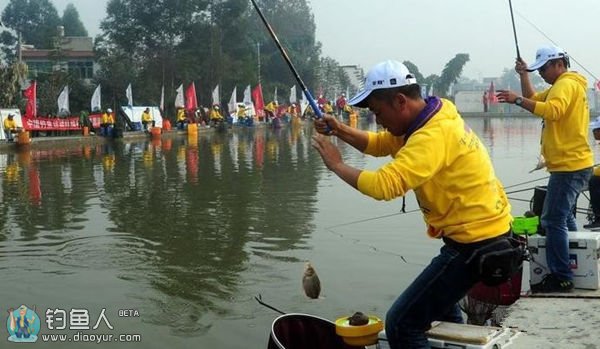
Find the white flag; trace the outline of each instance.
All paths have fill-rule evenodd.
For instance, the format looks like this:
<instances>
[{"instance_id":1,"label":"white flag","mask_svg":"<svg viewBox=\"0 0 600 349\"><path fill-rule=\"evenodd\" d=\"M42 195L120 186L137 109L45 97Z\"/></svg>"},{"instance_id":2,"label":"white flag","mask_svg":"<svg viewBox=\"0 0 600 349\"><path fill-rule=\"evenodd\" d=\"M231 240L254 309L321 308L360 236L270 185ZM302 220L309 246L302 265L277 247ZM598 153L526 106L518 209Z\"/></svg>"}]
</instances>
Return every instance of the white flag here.
<instances>
[{"instance_id":1,"label":"white flag","mask_svg":"<svg viewBox=\"0 0 600 349\"><path fill-rule=\"evenodd\" d=\"M99 84L94 91L94 92L91 99L91 109L90 109L92 112L96 112L101 111L101 85Z\"/></svg>"},{"instance_id":2,"label":"white flag","mask_svg":"<svg viewBox=\"0 0 600 349\"><path fill-rule=\"evenodd\" d=\"M183 84L182 84L176 89L177 95L176 93L175 103L174 103L176 108L184 108L185 106L183 92Z\"/></svg>"},{"instance_id":3,"label":"white flag","mask_svg":"<svg viewBox=\"0 0 600 349\"><path fill-rule=\"evenodd\" d=\"M220 105L219 87L218 83L217 85L213 91L212 94L212 104L215 105Z\"/></svg>"},{"instance_id":4,"label":"white flag","mask_svg":"<svg viewBox=\"0 0 600 349\"><path fill-rule=\"evenodd\" d=\"M160 107L161 112L164 112L164 84L161 89Z\"/></svg>"},{"instance_id":5,"label":"white flag","mask_svg":"<svg viewBox=\"0 0 600 349\"><path fill-rule=\"evenodd\" d=\"M67 115L70 113L69 102L69 90L68 85L66 85L58 97L57 103L58 105L58 115Z\"/></svg>"},{"instance_id":6,"label":"white flag","mask_svg":"<svg viewBox=\"0 0 600 349\"><path fill-rule=\"evenodd\" d=\"M127 88L126 91L126 95L128 102L128 106L133 106L133 102L132 91L131 83L130 83Z\"/></svg>"},{"instance_id":7,"label":"white flag","mask_svg":"<svg viewBox=\"0 0 600 349\"><path fill-rule=\"evenodd\" d=\"M427 96L427 84L422 84L421 87L421 96L424 100Z\"/></svg>"},{"instance_id":8,"label":"white flag","mask_svg":"<svg viewBox=\"0 0 600 349\"><path fill-rule=\"evenodd\" d=\"M274 98L273 99L276 104L278 104L278 94L277 87L275 87L274 96Z\"/></svg>"},{"instance_id":9,"label":"white flag","mask_svg":"<svg viewBox=\"0 0 600 349\"><path fill-rule=\"evenodd\" d=\"M244 95L243 100L244 104L252 104L251 93L251 89L250 85L248 85L244 92Z\"/></svg>"},{"instance_id":10,"label":"white flag","mask_svg":"<svg viewBox=\"0 0 600 349\"><path fill-rule=\"evenodd\" d=\"M309 105L308 99L307 99L305 94L303 92L302 94L302 99L300 104L301 110L301 111L302 116Z\"/></svg>"},{"instance_id":11,"label":"white flag","mask_svg":"<svg viewBox=\"0 0 600 349\"><path fill-rule=\"evenodd\" d=\"M232 114L236 111L237 105L237 95L236 97L237 91L237 87L234 87L234 88L229 101L228 106L229 113Z\"/></svg>"},{"instance_id":12,"label":"white flag","mask_svg":"<svg viewBox=\"0 0 600 349\"><path fill-rule=\"evenodd\" d=\"M296 87L295 85L290 89L290 93L289 102L292 103L296 103L297 101L297 96Z\"/></svg>"}]
</instances>

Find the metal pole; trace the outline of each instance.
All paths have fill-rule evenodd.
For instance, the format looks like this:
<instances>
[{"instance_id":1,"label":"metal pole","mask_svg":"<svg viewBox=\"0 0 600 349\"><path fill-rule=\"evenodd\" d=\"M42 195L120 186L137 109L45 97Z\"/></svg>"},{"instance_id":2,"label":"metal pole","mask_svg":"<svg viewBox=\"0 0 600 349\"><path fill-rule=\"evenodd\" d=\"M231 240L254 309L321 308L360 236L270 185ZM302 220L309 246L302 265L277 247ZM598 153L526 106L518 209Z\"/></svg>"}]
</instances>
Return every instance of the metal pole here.
<instances>
[{"instance_id":1,"label":"metal pole","mask_svg":"<svg viewBox=\"0 0 600 349\"><path fill-rule=\"evenodd\" d=\"M21 36L21 32L19 30L18 37L18 63L21 63L22 61L22 57L21 40L22 40Z\"/></svg>"},{"instance_id":2,"label":"metal pole","mask_svg":"<svg viewBox=\"0 0 600 349\"><path fill-rule=\"evenodd\" d=\"M261 62L260 55L261 57L260 50L260 44L261 43L257 42L257 58L258 66L257 70L258 78L258 84L261 84Z\"/></svg>"}]
</instances>

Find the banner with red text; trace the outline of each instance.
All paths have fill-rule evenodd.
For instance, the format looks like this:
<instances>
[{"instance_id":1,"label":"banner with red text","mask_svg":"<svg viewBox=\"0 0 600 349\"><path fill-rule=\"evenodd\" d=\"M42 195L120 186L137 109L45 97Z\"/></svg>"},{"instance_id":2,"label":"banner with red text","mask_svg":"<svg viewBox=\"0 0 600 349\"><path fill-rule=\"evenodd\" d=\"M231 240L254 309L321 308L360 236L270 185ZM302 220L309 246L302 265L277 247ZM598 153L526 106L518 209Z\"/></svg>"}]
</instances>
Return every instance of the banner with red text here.
<instances>
[{"instance_id":1,"label":"banner with red text","mask_svg":"<svg viewBox=\"0 0 600 349\"><path fill-rule=\"evenodd\" d=\"M22 119L22 123L25 130L32 131L56 131L79 130L82 128L80 124L80 117L57 118L35 117L34 118L23 116ZM102 115L100 114L90 114L88 117L94 129L99 128L100 126Z\"/></svg>"}]
</instances>

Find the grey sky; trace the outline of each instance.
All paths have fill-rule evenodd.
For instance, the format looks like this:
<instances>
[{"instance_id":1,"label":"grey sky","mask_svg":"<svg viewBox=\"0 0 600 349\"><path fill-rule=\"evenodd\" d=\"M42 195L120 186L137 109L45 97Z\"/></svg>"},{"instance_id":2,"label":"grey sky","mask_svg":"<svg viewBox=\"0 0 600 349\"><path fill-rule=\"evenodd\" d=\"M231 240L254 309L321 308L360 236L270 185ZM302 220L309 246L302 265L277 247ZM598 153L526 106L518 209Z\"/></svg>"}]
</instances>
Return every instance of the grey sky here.
<instances>
[{"instance_id":1,"label":"grey sky","mask_svg":"<svg viewBox=\"0 0 600 349\"><path fill-rule=\"evenodd\" d=\"M458 53L469 53L471 61L465 66L464 75L476 79L499 76L504 68L512 68L516 54L508 4L508 0L310 0L317 26L317 39L323 43L323 53L337 60L342 64L357 64L366 69L378 62L386 59L409 60L416 64L424 75L439 74L446 63ZM596 44L600 33L597 23L600 12L600 0L512 0L521 55L529 63L533 62L537 47L551 42L526 21L530 21L555 42L562 47L594 75L600 78L600 45ZM105 15L106 0L52 0L61 15L67 3L74 3L86 27L93 37L99 32L99 23ZM572 69L584 73L591 84L595 80L579 66L572 61ZM9 0L0 0L0 8L4 8Z\"/></svg>"}]
</instances>

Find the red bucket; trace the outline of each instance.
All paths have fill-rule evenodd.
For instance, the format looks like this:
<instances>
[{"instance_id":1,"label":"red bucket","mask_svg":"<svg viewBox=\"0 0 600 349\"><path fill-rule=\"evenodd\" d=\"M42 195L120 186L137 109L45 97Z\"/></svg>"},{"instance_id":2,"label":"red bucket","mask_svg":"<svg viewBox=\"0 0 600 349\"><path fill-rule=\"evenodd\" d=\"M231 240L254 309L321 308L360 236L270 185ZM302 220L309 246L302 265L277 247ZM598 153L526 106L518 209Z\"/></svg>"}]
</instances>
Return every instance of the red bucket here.
<instances>
[{"instance_id":1,"label":"red bucket","mask_svg":"<svg viewBox=\"0 0 600 349\"><path fill-rule=\"evenodd\" d=\"M505 282L497 286L487 286L479 281L468 293L468 296L476 300L490 304L507 306L513 304L520 298L522 282L522 268Z\"/></svg>"}]
</instances>

